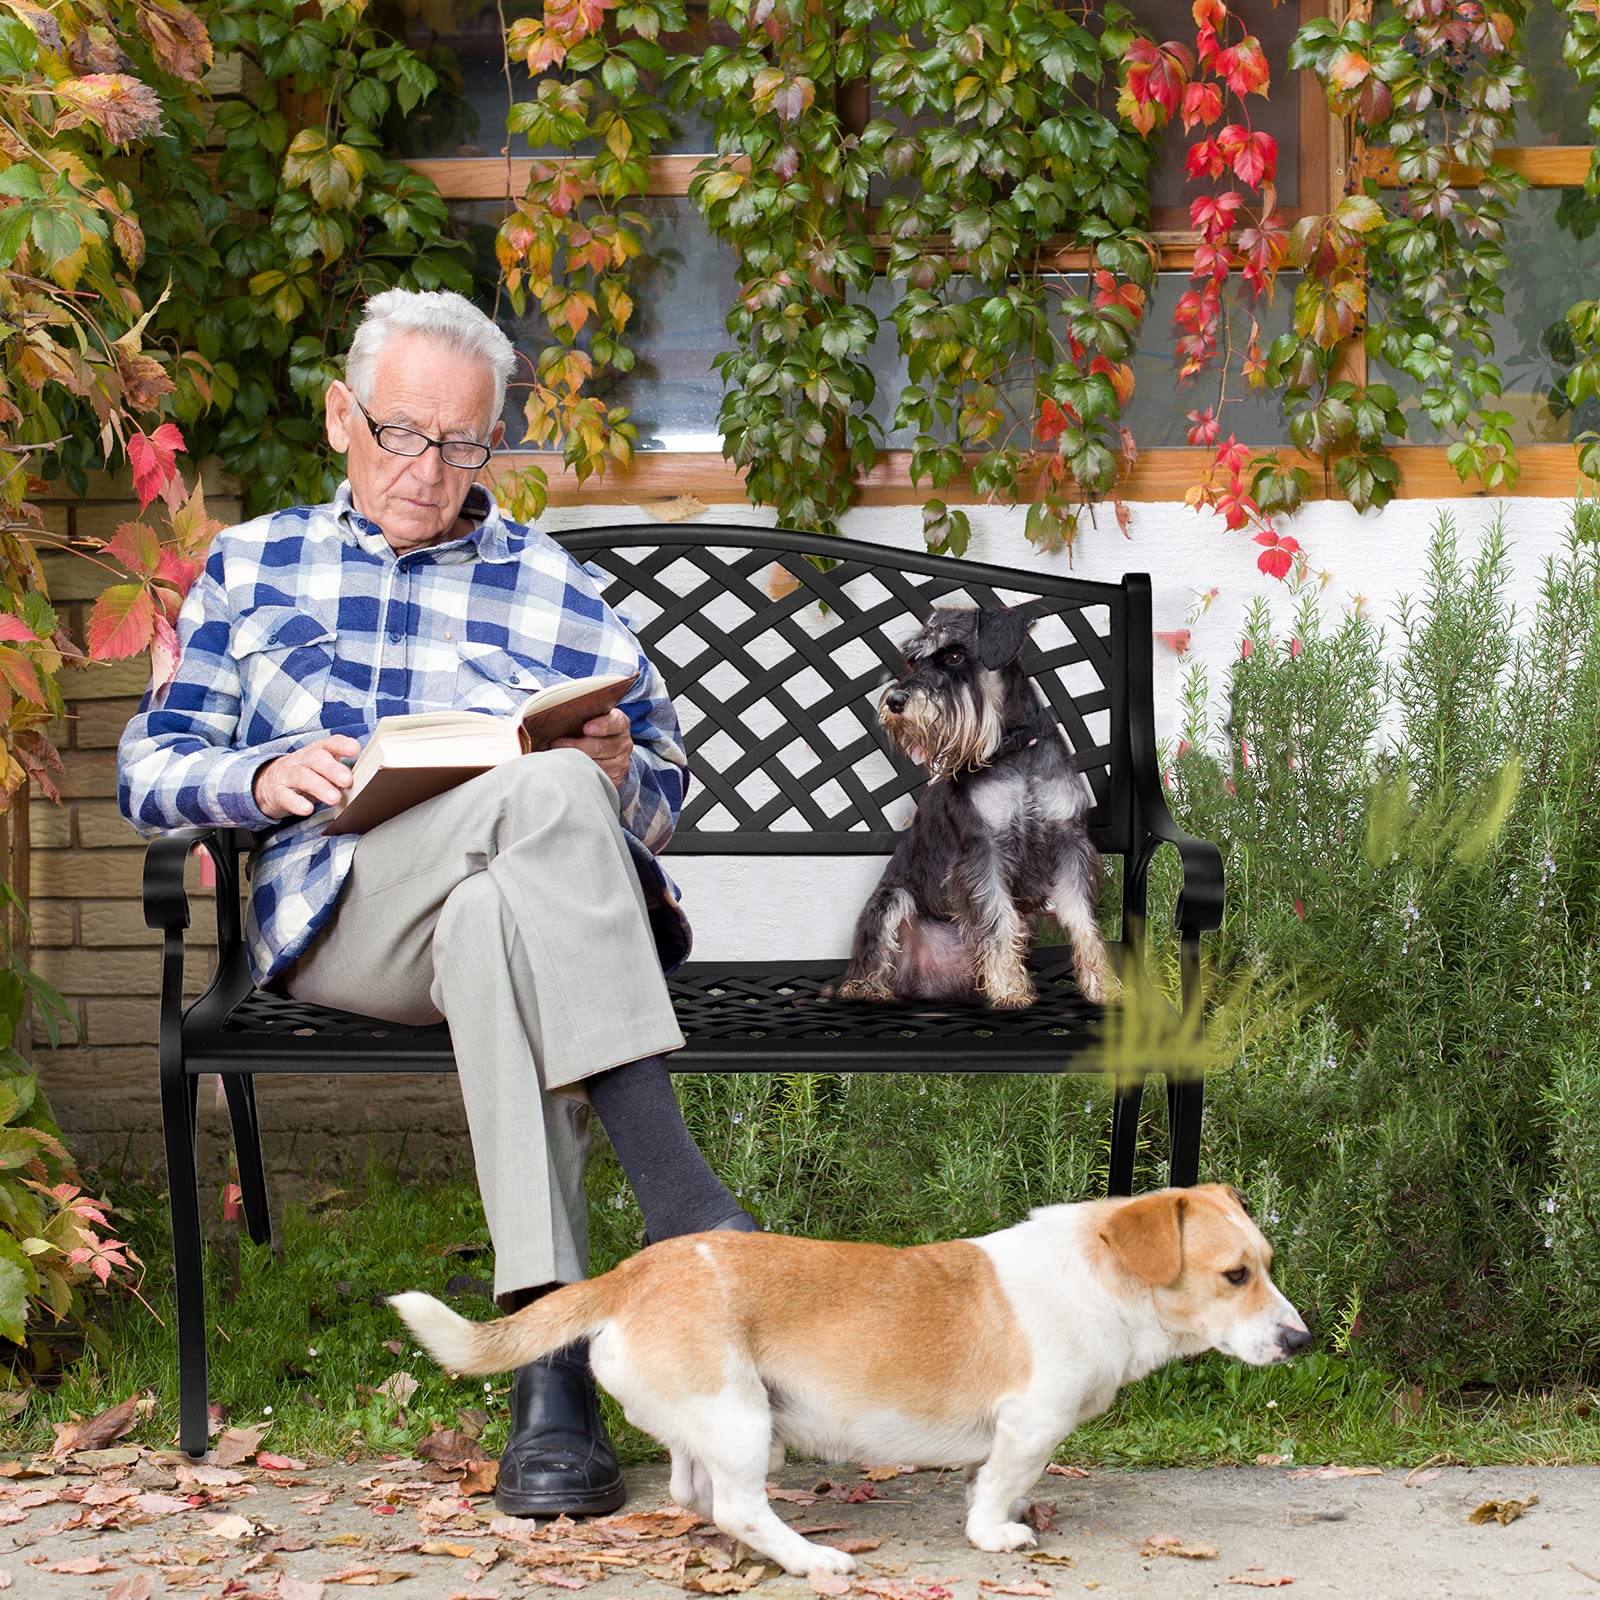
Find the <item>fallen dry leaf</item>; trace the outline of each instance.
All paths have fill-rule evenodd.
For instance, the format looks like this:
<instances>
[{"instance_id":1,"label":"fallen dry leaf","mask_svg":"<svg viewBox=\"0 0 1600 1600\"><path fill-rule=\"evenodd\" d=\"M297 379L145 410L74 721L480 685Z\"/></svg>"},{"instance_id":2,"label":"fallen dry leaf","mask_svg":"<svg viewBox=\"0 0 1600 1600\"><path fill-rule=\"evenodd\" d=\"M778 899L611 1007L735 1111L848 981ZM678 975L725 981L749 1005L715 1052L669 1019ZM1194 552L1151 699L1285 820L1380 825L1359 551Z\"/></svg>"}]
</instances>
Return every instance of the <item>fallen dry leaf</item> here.
<instances>
[{"instance_id":1,"label":"fallen dry leaf","mask_svg":"<svg viewBox=\"0 0 1600 1600\"><path fill-rule=\"evenodd\" d=\"M879 1548L882 1543L881 1537L850 1536L842 1539L824 1541L833 1547L847 1554L858 1554L868 1552Z\"/></svg>"},{"instance_id":2,"label":"fallen dry leaf","mask_svg":"<svg viewBox=\"0 0 1600 1600\"><path fill-rule=\"evenodd\" d=\"M1539 1494L1535 1492L1522 1500L1510 1499L1488 1500L1481 1503L1469 1514L1468 1521L1475 1525L1482 1525L1492 1520L1504 1526L1524 1515L1528 1509L1539 1503Z\"/></svg>"},{"instance_id":3,"label":"fallen dry leaf","mask_svg":"<svg viewBox=\"0 0 1600 1600\"><path fill-rule=\"evenodd\" d=\"M1077 1479L1087 1478L1090 1474L1087 1470L1077 1466L1054 1463L1050 1463L1046 1469L1047 1475L1051 1475Z\"/></svg>"},{"instance_id":4,"label":"fallen dry leaf","mask_svg":"<svg viewBox=\"0 0 1600 1600\"><path fill-rule=\"evenodd\" d=\"M1433 1468L1410 1472L1404 1481L1403 1487L1418 1487L1442 1477L1442 1468Z\"/></svg>"},{"instance_id":5,"label":"fallen dry leaf","mask_svg":"<svg viewBox=\"0 0 1600 1600\"><path fill-rule=\"evenodd\" d=\"M421 1554L433 1556L448 1556L460 1559L468 1559L480 1553L478 1547L472 1544L434 1540L428 1540L421 1544L419 1548Z\"/></svg>"},{"instance_id":6,"label":"fallen dry leaf","mask_svg":"<svg viewBox=\"0 0 1600 1600\"><path fill-rule=\"evenodd\" d=\"M609 1536L619 1534L632 1538L677 1538L700 1524L702 1520L697 1513L682 1508L671 1511L635 1512L609 1516L590 1523L588 1527Z\"/></svg>"},{"instance_id":7,"label":"fallen dry leaf","mask_svg":"<svg viewBox=\"0 0 1600 1600\"><path fill-rule=\"evenodd\" d=\"M1285 1474L1288 1481L1327 1481L1359 1476L1384 1476L1383 1469L1373 1466L1347 1466L1330 1464L1322 1467L1297 1469Z\"/></svg>"},{"instance_id":8,"label":"fallen dry leaf","mask_svg":"<svg viewBox=\"0 0 1600 1600\"><path fill-rule=\"evenodd\" d=\"M410 1578L415 1575L408 1571L378 1568L370 1565L352 1565L323 1577L323 1583L362 1586L387 1586Z\"/></svg>"},{"instance_id":9,"label":"fallen dry leaf","mask_svg":"<svg viewBox=\"0 0 1600 1600\"><path fill-rule=\"evenodd\" d=\"M417 1380L407 1372L402 1371L394 1374L376 1387L374 1392L388 1399L399 1408L404 1408L419 1386Z\"/></svg>"},{"instance_id":10,"label":"fallen dry leaf","mask_svg":"<svg viewBox=\"0 0 1600 1600\"><path fill-rule=\"evenodd\" d=\"M1248 1573L1228 1576L1226 1582L1231 1585L1262 1587L1278 1587L1291 1585L1294 1581L1292 1577L1285 1575L1274 1575Z\"/></svg>"},{"instance_id":11,"label":"fallen dry leaf","mask_svg":"<svg viewBox=\"0 0 1600 1600\"><path fill-rule=\"evenodd\" d=\"M41 1566L43 1571L60 1574L75 1575L84 1575L119 1570L114 1564L92 1555L88 1555Z\"/></svg>"},{"instance_id":12,"label":"fallen dry leaf","mask_svg":"<svg viewBox=\"0 0 1600 1600\"><path fill-rule=\"evenodd\" d=\"M852 1579L847 1575L822 1572L818 1571L808 1574L809 1587L817 1594L828 1596L841 1596L849 1593L852 1586Z\"/></svg>"},{"instance_id":13,"label":"fallen dry leaf","mask_svg":"<svg viewBox=\"0 0 1600 1600\"><path fill-rule=\"evenodd\" d=\"M446 1600L501 1600L501 1594L499 1590L491 1588L475 1587L453 1590Z\"/></svg>"},{"instance_id":14,"label":"fallen dry leaf","mask_svg":"<svg viewBox=\"0 0 1600 1600\"><path fill-rule=\"evenodd\" d=\"M245 1427L227 1429L218 1439L210 1463L221 1469L229 1469L243 1464L256 1454L262 1438L271 1426L269 1421Z\"/></svg>"},{"instance_id":15,"label":"fallen dry leaf","mask_svg":"<svg viewBox=\"0 0 1600 1600\"><path fill-rule=\"evenodd\" d=\"M154 1577L147 1571L118 1581L109 1592L106 1600L149 1600L154 1591Z\"/></svg>"},{"instance_id":16,"label":"fallen dry leaf","mask_svg":"<svg viewBox=\"0 0 1600 1600\"><path fill-rule=\"evenodd\" d=\"M709 509L708 505L692 494L686 494L669 499L643 502L643 509L656 520L671 523L697 518L706 514Z\"/></svg>"},{"instance_id":17,"label":"fallen dry leaf","mask_svg":"<svg viewBox=\"0 0 1600 1600\"><path fill-rule=\"evenodd\" d=\"M982 1591L995 1594L1030 1597L1048 1597L1054 1595L1051 1585L1035 1581L1005 1584L990 1580L980 1579L978 1587Z\"/></svg>"},{"instance_id":18,"label":"fallen dry leaf","mask_svg":"<svg viewBox=\"0 0 1600 1600\"><path fill-rule=\"evenodd\" d=\"M252 1537L258 1532L256 1525L248 1518L236 1513L201 1513L201 1520L206 1524L208 1532L213 1536L232 1541Z\"/></svg>"},{"instance_id":19,"label":"fallen dry leaf","mask_svg":"<svg viewBox=\"0 0 1600 1600\"><path fill-rule=\"evenodd\" d=\"M106 1410L89 1420L55 1424L56 1440L50 1453L51 1459L59 1460L77 1451L103 1448L130 1431L135 1421L138 1396L130 1396L127 1400Z\"/></svg>"},{"instance_id":20,"label":"fallen dry leaf","mask_svg":"<svg viewBox=\"0 0 1600 1600\"><path fill-rule=\"evenodd\" d=\"M1058 1565L1070 1567L1075 1567L1077 1563L1074 1557L1066 1554L1043 1551L1034 1551L1029 1554L1026 1559L1033 1563L1045 1565Z\"/></svg>"},{"instance_id":21,"label":"fallen dry leaf","mask_svg":"<svg viewBox=\"0 0 1600 1600\"><path fill-rule=\"evenodd\" d=\"M307 1462L289 1457L259 1450L256 1456L256 1464L261 1468L273 1471L290 1471L297 1472L305 1470Z\"/></svg>"},{"instance_id":22,"label":"fallen dry leaf","mask_svg":"<svg viewBox=\"0 0 1600 1600\"><path fill-rule=\"evenodd\" d=\"M458 1429L436 1428L414 1446L417 1457L453 1467L486 1460L488 1456L474 1436Z\"/></svg>"},{"instance_id":23,"label":"fallen dry leaf","mask_svg":"<svg viewBox=\"0 0 1600 1600\"><path fill-rule=\"evenodd\" d=\"M1048 1533L1054 1529L1057 1510L1057 1502L1034 1501L1029 1504L1021 1520L1040 1534Z\"/></svg>"},{"instance_id":24,"label":"fallen dry leaf","mask_svg":"<svg viewBox=\"0 0 1600 1600\"><path fill-rule=\"evenodd\" d=\"M276 1600L324 1600L325 1589L322 1581L302 1579L283 1573L278 1575L278 1586L276 1592Z\"/></svg>"},{"instance_id":25,"label":"fallen dry leaf","mask_svg":"<svg viewBox=\"0 0 1600 1600\"><path fill-rule=\"evenodd\" d=\"M499 1461L486 1459L468 1463L458 1481L460 1492L466 1496L483 1496L492 1494L497 1485Z\"/></svg>"},{"instance_id":26,"label":"fallen dry leaf","mask_svg":"<svg viewBox=\"0 0 1600 1600\"><path fill-rule=\"evenodd\" d=\"M180 1497L153 1492L138 1494L133 1502L134 1508L142 1513L153 1516L173 1513L195 1509L190 1501Z\"/></svg>"},{"instance_id":27,"label":"fallen dry leaf","mask_svg":"<svg viewBox=\"0 0 1600 1600\"><path fill-rule=\"evenodd\" d=\"M581 1590L591 1585L593 1579L562 1571L557 1568L547 1566L533 1569L532 1576L545 1584L571 1590Z\"/></svg>"},{"instance_id":28,"label":"fallen dry leaf","mask_svg":"<svg viewBox=\"0 0 1600 1600\"><path fill-rule=\"evenodd\" d=\"M864 1465L861 1470L863 1478L873 1483L889 1481L899 1476L914 1474L918 1469L914 1464L894 1464Z\"/></svg>"},{"instance_id":29,"label":"fallen dry leaf","mask_svg":"<svg viewBox=\"0 0 1600 1600\"><path fill-rule=\"evenodd\" d=\"M1219 1555L1214 1547L1202 1544L1187 1544L1177 1536L1168 1534L1158 1534L1147 1537L1139 1551L1141 1558L1167 1555L1195 1560L1214 1559Z\"/></svg>"},{"instance_id":30,"label":"fallen dry leaf","mask_svg":"<svg viewBox=\"0 0 1600 1600\"><path fill-rule=\"evenodd\" d=\"M800 1505L813 1505L822 1497L813 1491L788 1489L768 1484L767 1494L769 1500Z\"/></svg>"},{"instance_id":31,"label":"fallen dry leaf","mask_svg":"<svg viewBox=\"0 0 1600 1600\"><path fill-rule=\"evenodd\" d=\"M1255 1463L1259 1466L1275 1466L1284 1465L1290 1458L1281 1454L1258 1454L1255 1458Z\"/></svg>"}]
</instances>

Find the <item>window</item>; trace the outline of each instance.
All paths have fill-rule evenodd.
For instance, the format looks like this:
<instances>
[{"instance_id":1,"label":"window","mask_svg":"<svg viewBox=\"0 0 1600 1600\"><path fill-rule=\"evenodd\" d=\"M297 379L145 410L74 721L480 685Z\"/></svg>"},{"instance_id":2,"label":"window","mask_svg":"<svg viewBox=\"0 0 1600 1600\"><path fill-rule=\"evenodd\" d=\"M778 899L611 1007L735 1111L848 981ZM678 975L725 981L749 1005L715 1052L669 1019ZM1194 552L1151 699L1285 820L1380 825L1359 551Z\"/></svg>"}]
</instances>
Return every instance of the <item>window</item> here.
<instances>
[{"instance_id":1,"label":"window","mask_svg":"<svg viewBox=\"0 0 1600 1600\"><path fill-rule=\"evenodd\" d=\"M1548 0L1533 0L1524 33L1533 96L1519 111L1516 147L1499 154L1531 180L1514 225L1530 247L1510 245L1514 271L1497 344L1523 470L1519 493L1571 493L1574 470L1571 436L1600 417L1565 413L1560 397L1564 308L1597 262L1596 205L1580 193L1589 158L1584 109L1559 54L1563 23ZM624 493L642 498L686 489L727 499L741 497L738 474L723 460L715 421L722 391L709 359L726 344L723 321L735 287L731 256L707 235L687 197L689 179L713 140L705 122L680 117L668 151L652 160L645 211L654 227L632 342L639 364L608 396L629 407L640 430L640 454ZM463 226L491 242L480 254L485 299L498 299L491 236L507 202L508 164L501 150L507 95L498 10L456 0L459 14L432 29L416 19L410 36L443 70L451 93L414 123L407 157L456 202ZM1147 311L1134 364L1137 382L1127 416L1142 453L1124 492L1131 498L1180 497L1210 456L1184 447L1185 412L1215 399L1215 376L1186 389L1176 383L1169 317L1194 259L1182 165L1189 140L1175 122L1152 184L1152 227L1162 247L1162 268ZM1279 202L1286 220L1329 209L1357 175L1347 171L1343 129L1312 75L1289 73L1286 53L1299 25L1329 11L1329 0L1235 0L1233 10L1262 41L1273 72L1270 99L1250 102L1252 121L1279 141ZM875 412L886 429L886 452L864 487L863 502L920 501L930 491L909 481L909 440L889 430L905 371L886 320L872 362L880 383ZM1410 415L1408 442L1395 451L1405 494L1462 494L1439 436L1402 391ZM1225 425L1258 448L1285 447L1286 429L1274 396L1228 408ZM1188 9L1157 0L1129 0L1130 8L1158 39L1190 27ZM1253 307L1266 343L1288 321L1295 277L1287 268L1279 274L1274 301ZM870 86L860 81L839 90L841 119L860 127L874 114ZM531 356L548 337L537 320L506 318L507 329ZM535 152L522 143L511 146L509 182L519 194ZM717 37L700 10L676 48L699 48ZM1362 382L1367 358L1358 337L1340 359L1345 375ZM1367 151L1363 167L1388 188L1400 188L1381 151ZM529 96L526 68L516 62L511 77L519 100ZM578 497L581 492L552 473L553 499ZM613 478L581 490L582 498L619 493ZM520 398L508 410L508 436L521 439ZM531 10L530 0L509 0L508 21ZM1083 268L1084 259L1064 250L1062 269ZM881 313L888 293L868 299Z\"/></svg>"}]
</instances>

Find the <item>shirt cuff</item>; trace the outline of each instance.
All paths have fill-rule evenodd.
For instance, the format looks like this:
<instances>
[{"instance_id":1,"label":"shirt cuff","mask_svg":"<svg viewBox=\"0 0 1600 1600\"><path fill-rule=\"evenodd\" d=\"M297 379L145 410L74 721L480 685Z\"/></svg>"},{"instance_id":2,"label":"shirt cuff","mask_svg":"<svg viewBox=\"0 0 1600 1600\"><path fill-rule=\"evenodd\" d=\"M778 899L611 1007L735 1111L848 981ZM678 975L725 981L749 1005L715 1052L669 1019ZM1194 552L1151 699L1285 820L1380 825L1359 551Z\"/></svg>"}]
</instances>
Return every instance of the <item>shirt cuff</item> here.
<instances>
[{"instance_id":1,"label":"shirt cuff","mask_svg":"<svg viewBox=\"0 0 1600 1600\"><path fill-rule=\"evenodd\" d=\"M204 791L206 812L233 826L259 832L277 826L277 821L264 813L256 802L253 791L255 776L275 757L252 750L228 755L216 762L207 774Z\"/></svg>"}]
</instances>

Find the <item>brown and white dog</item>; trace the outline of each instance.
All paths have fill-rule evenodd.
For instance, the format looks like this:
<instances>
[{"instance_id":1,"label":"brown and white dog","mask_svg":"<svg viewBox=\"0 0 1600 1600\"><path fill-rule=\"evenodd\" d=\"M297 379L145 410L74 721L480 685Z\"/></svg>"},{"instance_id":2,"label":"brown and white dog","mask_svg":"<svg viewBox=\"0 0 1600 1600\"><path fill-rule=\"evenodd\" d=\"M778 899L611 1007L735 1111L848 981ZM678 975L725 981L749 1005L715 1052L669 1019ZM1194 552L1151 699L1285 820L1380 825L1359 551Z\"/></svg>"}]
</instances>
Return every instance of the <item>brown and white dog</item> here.
<instances>
[{"instance_id":1,"label":"brown and white dog","mask_svg":"<svg viewBox=\"0 0 1600 1600\"><path fill-rule=\"evenodd\" d=\"M473 1324L424 1293L400 1293L390 1302L434 1358L449 1371L475 1375L509 1370L588 1335L595 1377L617 1398L629 1419L670 1448L673 1497L794 1574L852 1571L849 1554L807 1540L777 1518L764 1488L786 1445L827 1460L907 1462L968 1470L968 1539L984 1551L1007 1551L1034 1543L1034 1532L1014 1517L1060 1441L1079 1424L1107 1410L1119 1390L1170 1360L1215 1348L1256 1366L1284 1361L1310 1343L1305 1323L1269 1278L1273 1251L1230 1186L1207 1186L1037 1209L1021 1224L981 1238L900 1249L763 1234L694 1234L653 1245L604 1276L564 1288L497 1322Z\"/></svg>"}]
</instances>

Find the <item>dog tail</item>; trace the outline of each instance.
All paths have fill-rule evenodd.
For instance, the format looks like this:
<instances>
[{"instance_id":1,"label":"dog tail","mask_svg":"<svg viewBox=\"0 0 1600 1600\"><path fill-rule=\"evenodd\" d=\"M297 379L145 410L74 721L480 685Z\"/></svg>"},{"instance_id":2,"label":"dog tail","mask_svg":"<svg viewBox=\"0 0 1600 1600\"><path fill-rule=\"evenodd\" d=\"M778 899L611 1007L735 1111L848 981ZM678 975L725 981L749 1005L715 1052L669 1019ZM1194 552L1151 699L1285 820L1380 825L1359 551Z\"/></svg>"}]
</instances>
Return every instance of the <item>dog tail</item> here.
<instances>
[{"instance_id":1,"label":"dog tail","mask_svg":"<svg viewBox=\"0 0 1600 1600\"><path fill-rule=\"evenodd\" d=\"M481 1324L462 1317L433 1297L417 1291L390 1296L389 1302L434 1360L449 1372L470 1376L500 1373L533 1361L597 1331L612 1315L615 1293L608 1276L568 1285L503 1318Z\"/></svg>"}]
</instances>

